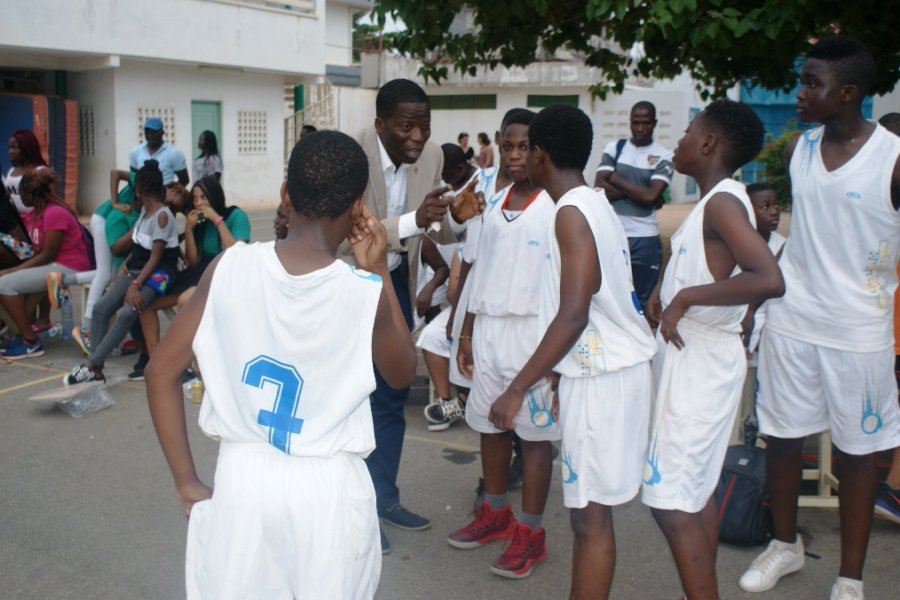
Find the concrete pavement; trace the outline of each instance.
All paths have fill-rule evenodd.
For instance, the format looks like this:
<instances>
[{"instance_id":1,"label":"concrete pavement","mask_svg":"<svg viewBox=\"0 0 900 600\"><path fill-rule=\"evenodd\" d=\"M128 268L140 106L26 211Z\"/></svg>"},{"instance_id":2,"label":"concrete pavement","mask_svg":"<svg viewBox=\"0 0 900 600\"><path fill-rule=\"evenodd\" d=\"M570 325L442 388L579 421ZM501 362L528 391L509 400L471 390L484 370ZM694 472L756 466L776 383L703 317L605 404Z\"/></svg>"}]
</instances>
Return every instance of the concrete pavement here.
<instances>
[{"instance_id":1,"label":"concrete pavement","mask_svg":"<svg viewBox=\"0 0 900 600\"><path fill-rule=\"evenodd\" d=\"M48 406L27 402L28 397L59 386L62 376L82 359L74 344L57 339L46 340L46 356L0 367L0 597L11 599L183 599L183 571L186 524L150 420L143 383L125 382L110 389L117 405L78 420ZM480 468L477 436L460 423L446 432L428 433L420 410L428 391L420 379L407 412L408 426L400 480L406 506L432 519L432 530L410 533L386 526L394 551L384 558L378 599L538 599L567 597L569 583L572 536L561 498L558 462L545 517L550 557L528 580L508 581L489 574L490 564L502 549L498 543L473 551L456 550L444 542L447 534L467 521ZM839 566L838 512L824 509L802 509L799 516L809 551L821 557L808 559L804 571L788 577L771 593L748 595L737 589L736 580L761 548L721 547L718 566L722 599L771 598L789 600L826 598ZM674 599L682 594L665 541L644 506L634 500L614 512L618 544L618 562L612 597L626 599ZM899 527L887 521L875 520L866 571L866 597L876 600L896 597ZM211 484L218 445L200 433L196 424L199 406L185 402L192 446L201 477ZM252 214L254 237L271 237L271 211ZM107 375L128 373L134 357L111 358ZM518 506L521 490L514 490L511 499Z\"/></svg>"}]
</instances>

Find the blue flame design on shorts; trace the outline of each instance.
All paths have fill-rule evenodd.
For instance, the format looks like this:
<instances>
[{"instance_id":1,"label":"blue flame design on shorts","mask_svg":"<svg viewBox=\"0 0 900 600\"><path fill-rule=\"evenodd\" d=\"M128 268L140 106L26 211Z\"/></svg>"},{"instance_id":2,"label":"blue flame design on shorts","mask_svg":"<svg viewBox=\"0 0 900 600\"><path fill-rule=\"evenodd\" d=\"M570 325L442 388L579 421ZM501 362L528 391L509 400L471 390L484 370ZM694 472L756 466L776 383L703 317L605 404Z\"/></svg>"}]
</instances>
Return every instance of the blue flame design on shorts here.
<instances>
[{"instance_id":1,"label":"blue flame design on shorts","mask_svg":"<svg viewBox=\"0 0 900 600\"><path fill-rule=\"evenodd\" d=\"M658 437L658 433L653 437L653 442L651 446L645 471L644 484L650 486L654 486L661 482L662 478L659 469L659 452L657 447Z\"/></svg>"},{"instance_id":2,"label":"blue flame design on shorts","mask_svg":"<svg viewBox=\"0 0 900 600\"><path fill-rule=\"evenodd\" d=\"M555 423L550 409L544 401L543 395L530 389L526 394L531 421L536 427L543 428L549 427Z\"/></svg>"},{"instance_id":3,"label":"blue flame design on shorts","mask_svg":"<svg viewBox=\"0 0 900 600\"><path fill-rule=\"evenodd\" d=\"M571 456L563 444L562 474L563 484L569 484L574 483L578 478L577 474L572 467Z\"/></svg>"},{"instance_id":4,"label":"blue flame design on shorts","mask_svg":"<svg viewBox=\"0 0 900 600\"><path fill-rule=\"evenodd\" d=\"M877 400L874 400L872 390L867 382L865 391L863 395L862 404L861 429L867 435L872 435L878 432L883 426L883 421L878 410L879 406Z\"/></svg>"}]
</instances>

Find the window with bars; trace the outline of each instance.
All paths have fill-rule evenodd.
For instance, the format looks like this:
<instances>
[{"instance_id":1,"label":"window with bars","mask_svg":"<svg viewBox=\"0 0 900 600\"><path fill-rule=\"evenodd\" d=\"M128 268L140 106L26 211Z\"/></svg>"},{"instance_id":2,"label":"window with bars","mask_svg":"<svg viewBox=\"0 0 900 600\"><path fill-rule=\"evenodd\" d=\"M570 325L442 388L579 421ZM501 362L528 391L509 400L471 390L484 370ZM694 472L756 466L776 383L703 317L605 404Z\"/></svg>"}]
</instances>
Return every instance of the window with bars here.
<instances>
[{"instance_id":1,"label":"window with bars","mask_svg":"<svg viewBox=\"0 0 900 600\"><path fill-rule=\"evenodd\" d=\"M154 117L160 118L163 122L165 136L164 140L172 145L176 145L176 133L175 108L147 107L139 107L137 110L137 120L138 138L141 144L145 142L144 133L144 124L147 118Z\"/></svg>"},{"instance_id":2,"label":"window with bars","mask_svg":"<svg viewBox=\"0 0 900 600\"><path fill-rule=\"evenodd\" d=\"M244 155L263 155L267 153L267 111L239 110L237 114L237 137L238 153Z\"/></svg>"},{"instance_id":3,"label":"window with bars","mask_svg":"<svg viewBox=\"0 0 900 600\"><path fill-rule=\"evenodd\" d=\"M94 110L92 106L79 105L78 109L79 129L79 156L95 156L95 137Z\"/></svg>"}]
</instances>

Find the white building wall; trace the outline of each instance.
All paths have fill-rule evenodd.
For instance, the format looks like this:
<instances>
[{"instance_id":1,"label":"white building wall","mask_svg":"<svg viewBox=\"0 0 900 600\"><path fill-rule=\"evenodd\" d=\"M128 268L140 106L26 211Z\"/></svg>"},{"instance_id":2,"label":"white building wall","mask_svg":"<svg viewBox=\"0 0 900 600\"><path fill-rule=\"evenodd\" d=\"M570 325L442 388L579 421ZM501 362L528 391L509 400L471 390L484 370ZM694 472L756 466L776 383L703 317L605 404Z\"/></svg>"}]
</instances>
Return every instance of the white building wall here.
<instances>
[{"instance_id":1,"label":"white building wall","mask_svg":"<svg viewBox=\"0 0 900 600\"><path fill-rule=\"evenodd\" d=\"M115 165L127 170L130 149L139 143L140 124L137 116L139 107L174 108L175 132L169 131L164 139L171 141L174 134L176 147L184 153L190 173L192 160L198 152L191 131L191 100L221 101L221 125L220 150L224 164L223 183L228 203L246 207L275 204L283 179L284 157L283 81L281 76L258 73L242 73L139 62L127 62L116 72L114 92L115 98ZM238 110L263 111L267 113L267 141L265 154L255 155L238 154Z\"/></svg>"},{"instance_id":2,"label":"white building wall","mask_svg":"<svg viewBox=\"0 0 900 600\"><path fill-rule=\"evenodd\" d=\"M325 54L324 58L326 64L346 66L352 63L352 14L348 7L335 4L329 2L326 7L325 30Z\"/></svg>"},{"instance_id":3,"label":"white building wall","mask_svg":"<svg viewBox=\"0 0 900 600\"><path fill-rule=\"evenodd\" d=\"M896 112L900 112L900 84L898 84L893 91L885 95L875 97L873 104L873 118L878 119L888 113Z\"/></svg>"},{"instance_id":4,"label":"white building wall","mask_svg":"<svg viewBox=\"0 0 900 600\"><path fill-rule=\"evenodd\" d=\"M350 135L374 124L375 116L375 101L377 94L377 90L339 86L335 86L333 90L335 95L335 109L337 113L337 129Z\"/></svg>"},{"instance_id":5,"label":"white building wall","mask_svg":"<svg viewBox=\"0 0 900 600\"><path fill-rule=\"evenodd\" d=\"M165 61L189 62L293 73L324 74L325 56L325 1L317 0L316 18L312 18L231 5L205 0L6 0L3 4L3 17L0 21L0 48L10 47L28 51L51 51L56 53L116 55Z\"/></svg>"},{"instance_id":6,"label":"white building wall","mask_svg":"<svg viewBox=\"0 0 900 600\"><path fill-rule=\"evenodd\" d=\"M115 116L116 112L114 88L115 72L112 68L71 74L69 78L69 90L71 97L77 100L80 110L89 109L93 114L94 127L92 132L84 132L93 136L93 155L79 157L79 178L77 206L81 214L90 214L95 208L109 197L109 173L112 168L128 169L127 158L123 161L117 160L117 150L115 130Z\"/></svg>"},{"instance_id":7,"label":"white building wall","mask_svg":"<svg viewBox=\"0 0 900 600\"><path fill-rule=\"evenodd\" d=\"M478 152L477 133L484 131L493 140L495 131L499 129L504 113L513 108L529 108L538 112L538 108L527 106L527 95L578 95L580 108L590 117L594 128L594 144L585 173L587 183L593 183L595 170L600 161L603 149L609 141L630 136L629 119L631 106L641 100L648 100L656 104L659 124L655 133L655 139L672 150L689 122L691 107L700 108L703 104L695 104L694 93L672 89L666 91L639 89L627 89L620 95L608 96L606 100L593 99L585 86L575 87L540 87L536 86L498 87L479 86L469 88L432 86L424 87L430 95L473 94L496 94L498 107L494 110L432 110L432 141L439 144L457 141L458 134L463 131L469 133L471 146ZM686 178L676 173L670 191L673 201L677 202L697 199L696 194L686 194ZM495 145L495 157L500 150Z\"/></svg>"}]
</instances>

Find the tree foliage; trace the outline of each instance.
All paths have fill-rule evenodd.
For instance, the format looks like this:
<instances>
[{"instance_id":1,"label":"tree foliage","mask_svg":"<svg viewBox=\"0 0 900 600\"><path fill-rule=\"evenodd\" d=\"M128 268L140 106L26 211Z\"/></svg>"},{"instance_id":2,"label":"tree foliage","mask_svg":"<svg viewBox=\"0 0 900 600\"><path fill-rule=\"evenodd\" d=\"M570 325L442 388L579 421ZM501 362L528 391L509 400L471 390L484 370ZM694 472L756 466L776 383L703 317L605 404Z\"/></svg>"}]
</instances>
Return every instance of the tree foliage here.
<instances>
[{"instance_id":1,"label":"tree foliage","mask_svg":"<svg viewBox=\"0 0 900 600\"><path fill-rule=\"evenodd\" d=\"M426 3L419 0L375 0L375 10L383 24L386 14L403 21L408 30L399 33L392 44L396 49L423 61L422 75L437 82L447 78L450 70L474 76L478 66L526 66L547 52L551 55L561 48L574 52L602 75L592 87L592 92L603 98L610 91L621 92L629 76L667 79L686 71L701 84L698 89L703 96L720 95L739 81L772 89L788 89L797 81L792 64L807 49L810 39L838 31L866 42L880 66L875 93L889 92L900 77L900 37L895 26L899 0L526 0L511 2L492 0L446 0ZM474 25L468 32L450 31L455 16L464 11L471 13Z\"/></svg>"},{"instance_id":2,"label":"tree foliage","mask_svg":"<svg viewBox=\"0 0 900 600\"><path fill-rule=\"evenodd\" d=\"M381 49L395 47L397 32L383 32L381 27L364 19L368 13L364 11L354 13L352 23L353 39L352 58L354 62L359 63L361 52L373 52Z\"/></svg>"},{"instance_id":3,"label":"tree foliage","mask_svg":"<svg viewBox=\"0 0 900 600\"><path fill-rule=\"evenodd\" d=\"M776 137L771 134L767 134L766 144L756 159L762 164L764 180L774 187L780 206L785 209L790 209L792 200L787 169L785 162L785 150L792 140L802 133L798 127L796 121L792 120L787 125L780 135Z\"/></svg>"}]
</instances>

